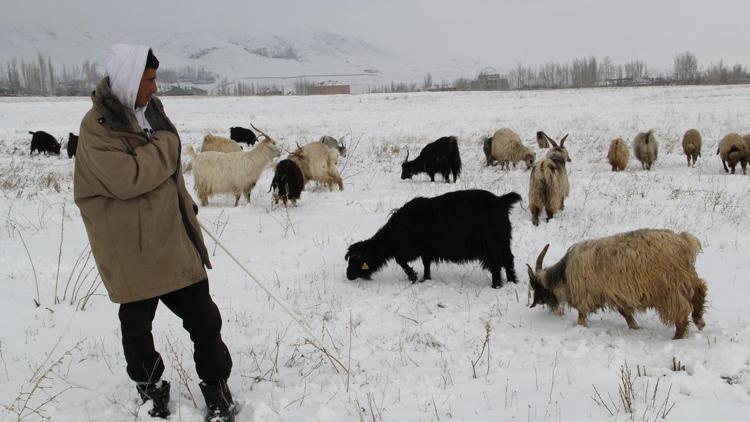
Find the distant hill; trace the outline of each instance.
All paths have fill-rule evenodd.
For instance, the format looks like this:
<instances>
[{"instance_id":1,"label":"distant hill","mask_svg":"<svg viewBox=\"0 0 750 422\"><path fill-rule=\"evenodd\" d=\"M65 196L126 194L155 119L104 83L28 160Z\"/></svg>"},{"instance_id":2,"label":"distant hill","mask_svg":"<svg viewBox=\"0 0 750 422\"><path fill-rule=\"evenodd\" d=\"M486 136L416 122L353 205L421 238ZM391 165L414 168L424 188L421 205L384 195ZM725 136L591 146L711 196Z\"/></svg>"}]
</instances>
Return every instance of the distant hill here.
<instances>
[{"instance_id":1,"label":"distant hill","mask_svg":"<svg viewBox=\"0 0 750 422\"><path fill-rule=\"evenodd\" d=\"M392 81L421 83L427 72L431 72L435 81L474 76L481 67L477 64L453 63L434 64L413 55L407 56L384 50L363 40L332 32L310 31L289 31L282 34L263 32L226 32L219 29L215 31L183 31L157 36L151 44L165 69L172 69L187 66L204 68L229 82L240 81L251 84L292 86L295 78L304 77L308 82L336 81L351 84L353 92L364 91L366 87L390 84ZM108 47L117 42L134 41L108 28L95 25L83 27L62 21L58 26L13 24L0 27L0 66L12 60L36 60L39 55L51 58L56 68L64 66L80 66L85 59L102 65Z\"/></svg>"}]
</instances>

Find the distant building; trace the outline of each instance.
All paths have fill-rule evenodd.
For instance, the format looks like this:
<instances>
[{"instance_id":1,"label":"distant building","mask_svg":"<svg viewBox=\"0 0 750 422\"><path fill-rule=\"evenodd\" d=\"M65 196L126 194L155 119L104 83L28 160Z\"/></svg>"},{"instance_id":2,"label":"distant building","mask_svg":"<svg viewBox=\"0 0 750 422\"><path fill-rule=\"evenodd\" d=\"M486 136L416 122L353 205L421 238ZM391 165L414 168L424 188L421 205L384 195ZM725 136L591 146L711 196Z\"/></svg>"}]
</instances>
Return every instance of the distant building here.
<instances>
[{"instance_id":1,"label":"distant building","mask_svg":"<svg viewBox=\"0 0 750 422\"><path fill-rule=\"evenodd\" d=\"M488 67L479 73L476 80L471 81L471 90L483 90L487 91L500 90L509 90L510 86L507 78L502 78L498 72L493 67Z\"/></svg>"},{"instance_id":2,"label":"distant building","mask_svg":"<svg viewBox=\"0 0 750 422\"><path fill-rule=\"evenodd\" d=\"M316 85L309 86L307 89L307 95L329 95L350 94L351 92L350 85L332 81L328 81L326 82L322 82Z\"/></svg>"}]
</instances>

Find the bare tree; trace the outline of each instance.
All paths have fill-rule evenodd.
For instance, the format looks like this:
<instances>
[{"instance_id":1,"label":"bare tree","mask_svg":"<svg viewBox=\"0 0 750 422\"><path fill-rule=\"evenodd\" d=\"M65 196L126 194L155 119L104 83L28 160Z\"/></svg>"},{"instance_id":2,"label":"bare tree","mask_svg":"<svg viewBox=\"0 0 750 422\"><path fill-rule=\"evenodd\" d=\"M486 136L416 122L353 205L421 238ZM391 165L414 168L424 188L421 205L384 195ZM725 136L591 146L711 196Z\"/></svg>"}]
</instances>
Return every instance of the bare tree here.
<instances>
[{"instance_id":1,"label":"bare tree","mask_svg":"<svg viewBox=\"0 0 750 422\"><path fill-rule=\"evenodd\" d=\"M699 76L698 65L698 61L695 55L689 50L674 56L673 73L674 80L689 82L696 82Z\"/></svg>"}]
</instances>

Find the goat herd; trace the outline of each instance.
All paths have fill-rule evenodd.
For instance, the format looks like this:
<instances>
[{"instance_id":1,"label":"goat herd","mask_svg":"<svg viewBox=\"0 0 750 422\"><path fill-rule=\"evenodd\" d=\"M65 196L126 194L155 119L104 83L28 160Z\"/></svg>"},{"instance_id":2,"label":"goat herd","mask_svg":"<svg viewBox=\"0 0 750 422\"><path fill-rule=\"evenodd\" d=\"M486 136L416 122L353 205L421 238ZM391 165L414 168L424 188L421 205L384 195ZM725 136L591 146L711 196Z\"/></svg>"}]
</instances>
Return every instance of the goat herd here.
<instances>
[{"instance_id":1,"label":"goat herd","mask_svg":"<svg viewBox=\"0 0 750 422\"><path fill-rule=\"evenodd\" d=\"M703 316L707 287L695 270L696 254L702 250L699 240L687 232L677 233L668 230L643 229L573 244L556 264L543 268L543 261L549 245L537 257L535 268L527 267L534 306L542 304L559 313L565 303L578 311L578 324L586 326L588 314L601 309L616 310L624 317L629 328L638 328L633 312L655 309L662 321L676 327L674 339L685 337L690 318L698 329L705 327ZM385 225L370 238L350 245L346 253L348 279L369 278L393 258L414 284L419 278L409 262L421 257L424 269L420 282L431 278L430 263L444 261L461 263L478 260L491 274L493 289L502 287L501 268L509 282L517 282L511 245L510 209L522 198L516 191L499 196L483 190L453 191L433 198L416 197L392 213ZM273 139L253 126L260 134L261 140L249 129L234 127L230 129L230 139L207 134L198 154L191 145L186 150L192 161L194 187L202 205L206 207L210 196L221 193L234 193L236 207L243 193L249 204L251 192L262 173L283 152ZM566 166L571 159L565 145L568 134L557 142L541 131L535 135L539 148L549 149L544 158L537 161L535 152L524 144L512 129L502 128L482 141L487 166L498 164L505 170L523 160L530 171L528 198L533 224L538 226L540 213L544 209L548 221L562 209L570 190ZM277 164L271 187L275 203L296 205L307 182L312 181L343 190L343 182L336 166L338 157L346 154L346 146L334 137L324 136L319 141L300 146ZM415 159L402 162L401 180L426 172L433 182L439 173L445 182L456 181L461 173L462 165L456 136L447 136L426 145ZM730 133L721 140L717 152L727 173L740 163L744 175L750 155L750 136ZM658 143L652 131L637 134L633 141L633 152L644 170L650 170L658 157ZM630 157L625 141L619 138L612 140L607 157L613 171L625 170ZM685 132L682 145L690 167L701 154L702 137L696 129ZM41 132L32 132L31 151L60 153L60 145L51 135ZM77 138L70 134L67 154L74 156ZM244 152L238 143L254 147Z\"/></svg>"}]
</instances>

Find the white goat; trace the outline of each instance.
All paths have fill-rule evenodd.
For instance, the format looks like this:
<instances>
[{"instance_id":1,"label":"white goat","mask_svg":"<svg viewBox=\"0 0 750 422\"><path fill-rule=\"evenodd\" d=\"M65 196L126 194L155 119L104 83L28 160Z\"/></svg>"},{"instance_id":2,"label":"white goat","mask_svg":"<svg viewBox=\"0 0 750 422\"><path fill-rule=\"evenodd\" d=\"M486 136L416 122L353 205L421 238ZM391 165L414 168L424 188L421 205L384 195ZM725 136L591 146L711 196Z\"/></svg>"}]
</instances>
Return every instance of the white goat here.
<instances>
[{"instance_id":1,"label":"white goat","mask_svg":"<svg viewBox=\"0 0 750 422\"><path fill-rule=\"evenodd\" d=\"M337 169L336 164L339 154L339 150L332 148L321 142L313 142L299 148L287 157L296 163L303 173L305 184L311 180L328 185L329 191L333 191L333 185L337 183L339 190L343 190L343 181Z\"/></svg>"},{"instance_id":2,"label":"white goat","mask_svg":"<svg viewBox=\"0 0 750 422\"><path fill-rule=\"evenodd\" d=\"M225 153L213 151L203 152L196 155L192 148L187 148L187 153L193 158L193 173L195 189L203 206L208 205L208 197L220 193L233 193L235 197L235 207L239 202L240 196L244 194L249 204L251 191L256 184L263 171L270 166L273 159L280 156L281 150L271 138L267 138L248 151Z\"/></svg>"}]
</instances>

